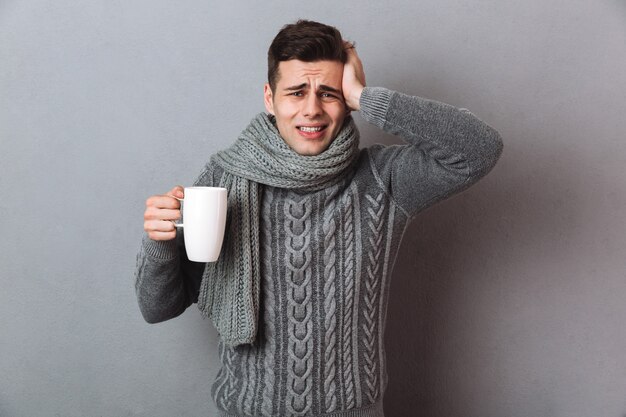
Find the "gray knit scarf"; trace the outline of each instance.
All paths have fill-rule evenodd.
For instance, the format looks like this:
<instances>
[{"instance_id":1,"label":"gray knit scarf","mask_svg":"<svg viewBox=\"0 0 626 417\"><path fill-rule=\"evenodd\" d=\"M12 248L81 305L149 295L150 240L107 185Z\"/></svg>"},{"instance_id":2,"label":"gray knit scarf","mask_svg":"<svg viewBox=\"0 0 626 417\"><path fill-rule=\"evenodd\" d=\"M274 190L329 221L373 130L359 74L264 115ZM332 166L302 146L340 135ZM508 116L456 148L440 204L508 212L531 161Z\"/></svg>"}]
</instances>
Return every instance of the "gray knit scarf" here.
<instances>
[{"instance_id":1,"label":"gray knit scarf","mask_svg":"<svg viewBox=\"0 0 626 417\"><path fill-rule=\"evenodd\" d=\"M340 180L343 174L355 163L358 156L359 133L351 116L347 116L339 133L326 151L316 156L302 156L293 151L281 137L275 125L275 117L260 112L241 134L233 146L212 156L211 161L226 170L218 186L228 188L228 223L220 257L216 263L207 263L201 284L198 299L198 306L204 316L211 319L224 343L233 346L254 342L257 333L259 312L260 282L259 225L261 190L260 184L276 187L312 191L320 190Z\"/></svg>"}]
</instances>

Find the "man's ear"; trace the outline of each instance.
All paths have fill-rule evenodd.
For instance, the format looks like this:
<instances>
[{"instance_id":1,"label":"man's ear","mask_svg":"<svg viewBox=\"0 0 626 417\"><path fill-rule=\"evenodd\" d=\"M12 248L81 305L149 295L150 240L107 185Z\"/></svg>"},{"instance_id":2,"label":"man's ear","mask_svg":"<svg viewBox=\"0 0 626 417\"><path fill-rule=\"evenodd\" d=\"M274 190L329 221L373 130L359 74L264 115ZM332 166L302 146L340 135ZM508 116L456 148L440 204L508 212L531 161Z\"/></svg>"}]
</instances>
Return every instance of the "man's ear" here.
<instances>
[{"instance_id":1,"label":"man's ear","mask_svg":"<svg viewBox=\"0 0 626 417\"><path fill-rule=\"evenodd\" d=\"M273 94L270 86L269 83L265 83L264 88L264 101L265 107L268 113L275 115L274 113L273 106Z\"/></svg>"}]
</instances>

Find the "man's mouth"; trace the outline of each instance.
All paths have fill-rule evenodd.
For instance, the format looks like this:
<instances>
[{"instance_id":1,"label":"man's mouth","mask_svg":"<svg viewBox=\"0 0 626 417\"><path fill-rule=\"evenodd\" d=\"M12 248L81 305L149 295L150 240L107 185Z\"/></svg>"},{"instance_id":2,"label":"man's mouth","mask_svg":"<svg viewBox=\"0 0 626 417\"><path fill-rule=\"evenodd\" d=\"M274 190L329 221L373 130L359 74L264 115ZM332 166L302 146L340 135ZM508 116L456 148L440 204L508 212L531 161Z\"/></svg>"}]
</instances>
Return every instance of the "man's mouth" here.
<instances>
[{"instance_id":1,"label":"man's mouth","mask_svg":"<svg viewBox=\"0 0 626 417\"><path fill-rule=\"evenodd\" d=\"M299 126L297 127L300 131L308 133L312 133L319 132L325 129L326 127L326 125L323 125L319 126Z\"/></svg>"}]
</instances>

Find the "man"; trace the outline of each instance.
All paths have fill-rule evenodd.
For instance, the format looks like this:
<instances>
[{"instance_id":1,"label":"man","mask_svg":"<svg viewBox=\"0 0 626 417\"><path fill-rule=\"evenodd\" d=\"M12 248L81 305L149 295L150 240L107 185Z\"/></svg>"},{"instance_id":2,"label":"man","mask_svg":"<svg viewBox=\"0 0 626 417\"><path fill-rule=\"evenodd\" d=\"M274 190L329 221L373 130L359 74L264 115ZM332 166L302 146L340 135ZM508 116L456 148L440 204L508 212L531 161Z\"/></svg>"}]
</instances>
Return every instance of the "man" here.
<instances>
[{"instance_id":1,"label":"man","mask_svg":"<svg viewBox=\"0 0 626 417\"><path fill-rule=\"evenodd\" d=\"M499 134L465 109L380 88L366 87L363 67L353 45L344 41L335 28L314 22L302 21L282 27L268 51L268 81L263 92L267 113L256 116L231 148L213 155L194 184L229 188L229 222L219 262L206 264L190 262L186 257L181 233L175 231L172 221L180 217L178 198L183 197L183 187L175 187L165 195L149 197L144 217L146 234L138 259L136 289L140 308L147 322L157 322L176 317L195 301L204 315L211 318L220 335L219 350L222 366L210 391L221 416L383 416L382 400L387 384L384 333L391 271L403 233L410 220L423 209L472 185L495 165L503 147ZM407 145L358 149L359 135L349 112L358 111L365 120L405 140Z\"/></svg>"}]
</instances>

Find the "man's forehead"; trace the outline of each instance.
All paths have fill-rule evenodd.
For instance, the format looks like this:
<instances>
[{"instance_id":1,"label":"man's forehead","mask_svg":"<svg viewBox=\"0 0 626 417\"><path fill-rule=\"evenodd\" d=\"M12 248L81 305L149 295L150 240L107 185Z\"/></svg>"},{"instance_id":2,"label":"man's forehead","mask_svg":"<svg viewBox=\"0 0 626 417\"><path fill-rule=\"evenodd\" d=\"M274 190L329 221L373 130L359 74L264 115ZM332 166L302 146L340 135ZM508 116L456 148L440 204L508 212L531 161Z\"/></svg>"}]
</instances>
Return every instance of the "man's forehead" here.
<instances>
[{"instance_id":1,"label":"man's forehead","mask_svg":"<svg viewBox=\"0 0 626 417\"><path fill-rule=\"evenodd\" d=\"M325 60L319 61L307 62L295 60L281 61L279 64L278 73L279 77L277 81L281 88L291 87L297 85L305 84L309 87L312 80L315 84L321 83L334 88L340 87L343 73L343 64L339 61L331 61Z\"/></svg>"}]
</instances>

